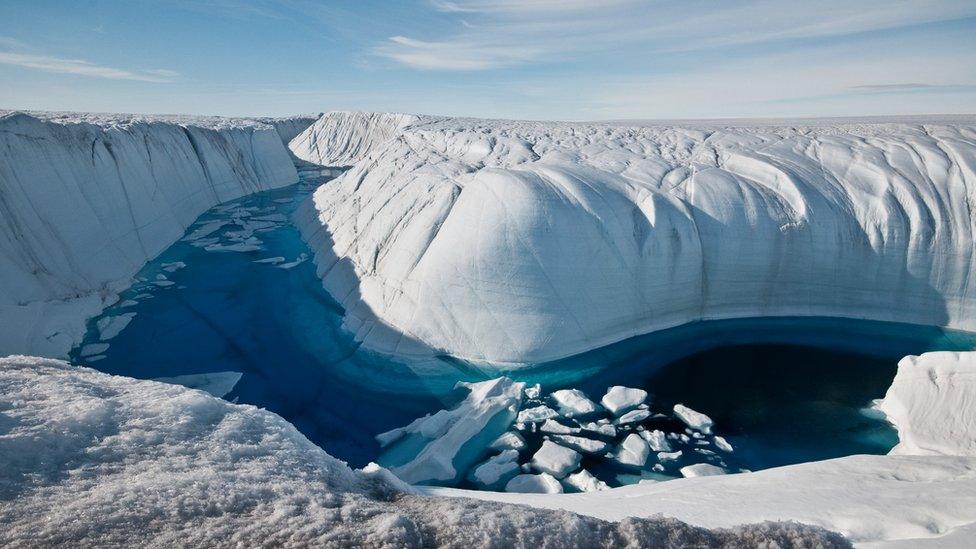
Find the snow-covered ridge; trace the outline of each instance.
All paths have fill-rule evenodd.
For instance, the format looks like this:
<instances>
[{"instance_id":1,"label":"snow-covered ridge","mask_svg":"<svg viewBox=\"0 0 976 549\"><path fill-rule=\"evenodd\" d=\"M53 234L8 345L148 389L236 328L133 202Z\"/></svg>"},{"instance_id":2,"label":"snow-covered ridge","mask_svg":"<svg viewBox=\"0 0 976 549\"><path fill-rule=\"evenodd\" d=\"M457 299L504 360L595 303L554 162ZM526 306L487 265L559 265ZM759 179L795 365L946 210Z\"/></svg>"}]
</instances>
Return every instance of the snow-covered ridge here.
<instances>
[{"instance_id":1,"label":"snow-covered ridge","mask_svg":"<svg viewBox=\"0 0 976 549\"><path fill-rule=\"evenodd\" d=\"M410 125L433 119L429 117L392 113L375 113L332 111L323 115L306 130L291 140L289 147L298 158L315 164L327 166L348 166L365 157L376 148L383 145Z\"/></svg>"},{"instance_id":2,"label":"snow-covered ridge","mask_svg":"<svg viewBox=\"0 0 976 549\"><path fill-rule=\"evenodd\" d=\"M976 240L976 118L967 117L873 121L799 121L795 124L590 124L421 118L388 135L393 123L374 129L389 116L348 113L324 118L291 143L319 153L306 159L329 164L329 150L341 151L343 163L356 163L344 176L320 188L299 213L299 224L315 253L325 288L347 308L347 325L370 348L402 355L436 352L493 363L535 363L572 355L635 335L696 320L758 316L835 316L904 322L976 330Z\"/></svg>"},{"instance_id":3,"label":"snow-covered ridge","mask_svg":"<svg viewBox=\"0 0 976 549\"><path fill-rule=\"evenodd\" d=\"M298 175L276 127L257 120L208 117L6 112L0 115L0 320L0 354L28 352L53 356L63 355L84 331L84 321L114 299L116 294L145 263L175 241L196 217L216 204L254 192L295 183ZM281 125L285 135L304 122L288 118Z\"/></svg>"},{"instance_id":4,"label":"snow-covered ridge","mask_svg":"<svg viewBox=\"0 0 976 549\"><path fill-rule=\"evenodd\" d=\"M280 417L255 407L233 404L184 387L105 374L59 361L22 357L0 358L0 533L0 545L19 547L77 546L204 547L254 546L379 547L486 547L499 545L561 547L660 546L689 547L796 546L835 548L850 546L841 536L798 524L763 524L711 531L669 519L626 519L616 524L572 513L486 502L422 496L377 466L355 471L314 445Z\"/></svg>"}]
</instances>

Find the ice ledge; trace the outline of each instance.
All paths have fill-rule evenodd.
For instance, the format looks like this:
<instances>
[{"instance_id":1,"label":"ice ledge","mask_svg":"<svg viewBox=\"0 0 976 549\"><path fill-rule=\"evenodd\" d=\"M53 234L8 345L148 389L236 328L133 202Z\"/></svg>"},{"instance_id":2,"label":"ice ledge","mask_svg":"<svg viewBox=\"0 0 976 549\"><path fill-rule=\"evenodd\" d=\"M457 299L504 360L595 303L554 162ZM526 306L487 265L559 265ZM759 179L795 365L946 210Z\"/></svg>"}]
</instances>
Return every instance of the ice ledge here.
<instances>
[{"instance_id":1,"label":"ice ledge","mask_svg":"<svg viewBox=\"0 0 976 549\"><path fill-rule=\"evenodd\" d=\"M364 151L344 157L356 163L346 174L319 189L297 214L300 229L314 251L324 286L347 310L346 326L371 349L399 355L439 353L486 363L537 363L576 354L630 337L697 320L771 316L828 316L900 322L976 330L976 227L969 206L976 195L976 125L972 117L859 121L808 121L744 124L585 124L441 118L398 125L399 115L342 113L325 117L295 140L320 150Z\"/></svg>"}]
</instances>

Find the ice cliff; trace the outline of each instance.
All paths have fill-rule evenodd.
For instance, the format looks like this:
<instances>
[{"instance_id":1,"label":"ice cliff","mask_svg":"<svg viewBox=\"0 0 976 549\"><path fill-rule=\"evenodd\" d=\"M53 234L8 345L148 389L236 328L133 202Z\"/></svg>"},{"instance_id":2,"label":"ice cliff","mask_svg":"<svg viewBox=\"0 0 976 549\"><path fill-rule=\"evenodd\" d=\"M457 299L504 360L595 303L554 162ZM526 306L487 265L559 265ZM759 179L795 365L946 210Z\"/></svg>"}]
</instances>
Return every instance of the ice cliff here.
<instances>
[{"instance_id":1,"label":"ice cliff","mask_svg":"<svg viewBox=\"0 0 976 549\"><path fill-rule=\"evenodd\" d=\"M797 315L837 316L976 329L976 214L976 120L970 117L920 119L635 125L408 118L401 115L329 113L290 143L298 157L321 164L354 164L344 176L320 188L299 213L301 229L313 248L326 289L347 308L347 325L368 347L395 354L443 353L492 364L539 362L572 355L632 336L695 320L737 317Z\"/></svg>"},{"instance_id":2,"label":"ice cliff","mask_svg":"<svg viewBox=\"0 0 976 549\"><path fill-rule=\"evenodd\" d=\"M297 182L297 173L283 141L312 119L299 117L280 120L276 127L256 120L196 117L0 112L0 327L0 355L27 352L52 356L62 356L84 332L84 321L109 303L143 265L181 236L196 217L214 205L251 193Z\"/></svg>"},{"instance_id":3,"label":"ice cliff","mask_svg":"<svg viewBox=\"0 0 976 549\"><path fill-rule=\"evenodd\" d=\"M0 358L0 525L0 545L7 547L92 546L190 547L557 547L849 547L847 540L819 528L792 523L769 523L710 530L666 518L628 519L613 523L572 513L489 502L422 496L378 466L354 471L305 439L294 427L272 413L251 406L237 405L183 387L104 374L58 361L23 357Z\"/></svg>"}]
</instances>

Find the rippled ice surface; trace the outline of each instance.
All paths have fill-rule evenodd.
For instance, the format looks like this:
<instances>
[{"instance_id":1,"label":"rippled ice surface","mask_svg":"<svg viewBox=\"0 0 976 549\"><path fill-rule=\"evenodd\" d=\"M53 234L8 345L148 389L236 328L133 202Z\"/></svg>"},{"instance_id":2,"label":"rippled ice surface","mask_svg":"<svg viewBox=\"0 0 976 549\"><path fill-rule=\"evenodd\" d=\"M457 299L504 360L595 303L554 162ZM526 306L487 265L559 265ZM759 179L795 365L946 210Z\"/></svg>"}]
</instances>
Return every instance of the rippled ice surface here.
<instances>
[{"instance_id":1,"label":"rippled ice surface","mask_svg":"<svg viewBox=\"0 0 976 549\"><path fill-rule=\"evenodd\" d=\"M342 309L322 288L308 249L289 219L299 203L325 178L309 177L299 185L254 195L217 207L202 216L179 241L143 269L136 284L122 295L121 301L90 322L85 342L73 351L73 360L107 372L143 378L162 378L203 388L232 400L264 407L280 414L328 452L358 467L376 458L380 448L372 436L410 422L413 418L453 405L462 395L452 390L455 380L483 380L499 374L448 357L405 363L362 350L341 327ZM894 432L881 421L864 415L860 410L885 393L901 355L937 349L972 349L976 343L975 335L890 323L814 318L767 318L696 323L633 339L572 358L509 373L510 377L543 384L546 390L576 386L598 401L610 384L646 388L654 397L652 408L666 409L679 401L709 415L716 421L716 432L725 436L736 448L730 467L753 469L859 453L884 453L895 443ZM637 480L623 478L604 472L613 484Z\"/></svg>"}]
</instances>

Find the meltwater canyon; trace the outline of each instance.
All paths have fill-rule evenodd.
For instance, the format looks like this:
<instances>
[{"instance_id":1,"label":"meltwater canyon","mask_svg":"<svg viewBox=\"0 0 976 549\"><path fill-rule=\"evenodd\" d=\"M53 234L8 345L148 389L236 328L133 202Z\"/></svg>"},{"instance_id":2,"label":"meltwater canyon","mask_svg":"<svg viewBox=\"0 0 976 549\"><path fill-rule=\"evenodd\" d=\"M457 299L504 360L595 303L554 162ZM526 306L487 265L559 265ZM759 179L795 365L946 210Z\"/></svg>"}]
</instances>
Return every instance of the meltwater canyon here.
<instances>
[{"instance_id":1,"label":"meltwater canyon","mask_svg":"<svg viewBox=\"0 0 976 549\"><path fill-rule=\"evenodd\" d=\"M343 111L285 118L230 118L0 111L0 357L0 544L41 544L432 546L663 546L723 546L888 547L963 546L976 535L976 116L894 118L590 123L509 121Z\"/></svg>"}]
</instances>

